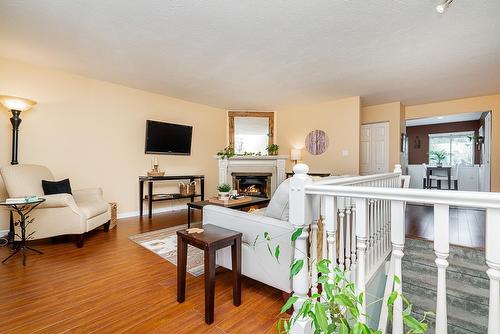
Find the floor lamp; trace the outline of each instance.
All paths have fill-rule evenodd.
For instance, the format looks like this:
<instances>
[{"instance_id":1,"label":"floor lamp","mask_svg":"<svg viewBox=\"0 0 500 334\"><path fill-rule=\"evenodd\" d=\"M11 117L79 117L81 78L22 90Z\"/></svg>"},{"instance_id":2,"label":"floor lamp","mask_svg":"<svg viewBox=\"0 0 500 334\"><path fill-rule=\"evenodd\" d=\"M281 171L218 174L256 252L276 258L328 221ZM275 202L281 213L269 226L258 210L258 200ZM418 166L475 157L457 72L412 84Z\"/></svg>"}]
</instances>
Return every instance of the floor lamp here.
<instances>
[{"instance_id":1,"label":"floor lamp","mask_svg":"<svg viewBox=\"0 0 500 334\"><path fill-rule=\"evenodd\" d=\"M20 117L21 112L26 111L32 108L36 103L35 101L28 99L12 96L0 95L0 103L7 109L11 111L12 115L10 119L12 126L13 133L12 138L12 152L11 165L17 165L18 163L17 156L18 158L18 132L19 126L22 121ZM13 215L10 211L10 227L8 239L10 243L14 244L14 224Z\"/></svg>"},{"instance_id":2,"label":"floor lamp","mask_svg":"<svg viewBox=\"0 0 500 334\"><path fill-rule=\"evenodd\" d=\"M13 133L12 138L12 154L11 165L17 165L18 163L17 156L18 158L18 132L19 126L22 121L20 117L21 112L26 111L32 108L36 103L35 101L28 99L12 96L0 95L0 103L7 109L11 111L12 115L10 119L12 126Z\"/></svg>"}]
</instances>

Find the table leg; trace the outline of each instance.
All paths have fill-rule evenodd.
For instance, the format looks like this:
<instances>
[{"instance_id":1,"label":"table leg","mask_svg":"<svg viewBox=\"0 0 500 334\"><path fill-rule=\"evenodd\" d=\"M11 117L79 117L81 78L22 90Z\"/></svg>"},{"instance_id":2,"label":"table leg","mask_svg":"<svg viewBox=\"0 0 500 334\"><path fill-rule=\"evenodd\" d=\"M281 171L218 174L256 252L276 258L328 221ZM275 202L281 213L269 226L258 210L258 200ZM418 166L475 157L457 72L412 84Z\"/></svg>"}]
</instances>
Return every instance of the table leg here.
<instances>
[{"instance_id":1,"label":"table leg","mask_svg":"<svg viewBox=\"0 0 500 334\"><path fill-rule=\"evenodd\" d=\"M214 306L215 284L215 248L210 248L204 252L204 260L205 292L205 323L209 324L213 323L214 319Z\"/></svg>"},{"instance_id":2,"label":"table leg","mask_svg":"<svg viewBox=\"0 0 500 334\"><path fill-rule=\"evenodd\" d=\"M188 228L190 228L191 220L191 208L189 205L187 210L188 212Z\"/></svg>"},{"instance_id":3,"label":"table leg","mask_svg":"<svg viewBox=\"0 0 500 334\"><path fill-rule=\"evenodd\" d=\"M449 169L451 168L447 169L448 183L448 189L446 190L450 190L452 189L451 178L451 169Z\"/></svg>"},{"instance_id":4,"label":"table leg","mask_svg":"<svg viewBox=\"0 0 500 334\"><path fill-rule=\"evenodd\" d=\"M177 300L180 304L185 301L186 274L187 256L187 245L182 238L178 236L177 239Z\"/></svg>"},{"instance_id":5,"label":"table leg","mask_svg":"<svg viewBox=\"0 0 500 334\"><path fill-rule=\"evenodd\" d=\"M204 199L204 187L205 189L204 182L204 178L203 176L200 180L200 187L201 197L201 201L205 200Z\"/></svg>"},{"instance_id":6,"label":"table leg","mask_svg":"<svg viewBox=\"0 0 500 334\"><path fill-rule=\"evenodd\" d=\"M427 189L431 189L432 187L431 188L430 177L430 171L429 168L426 172L426 179Z\"/></svg>"},{"instance_id":7,"label":"table leg","mask_svg":"<svg viewBox=\"0 0 500 334\"><path fill-rule=\"evenodd\" d=\"M152 181L148 181L148 218L151 219L152 217L152 213L153 189L153 183Z\"/></svg>"},{"instance_id":8,"label":"table leg","mask_svg":"<svg viewBox=\"0 0 500 334\"><path fill-rule=\"evenodd\" d=\"M235 243L231 246L232 262L233 286L233 303L236 307L241 305L241 238L237 237L234 242Z\"/></svg>"},{"instance_id":9,"label":"table leg","mask_svg":"<svg viewBox=\"0 0 500 334\"><path fill-rule=\"evenodd\" d=\"M13 253L11 254L6 258L1 262L4 263L7 261L20 251L21 248L20 247L17 243L14 247L15 247Z\"/></svg>"},{"instance_id":10,"label":"table leg","mask_svg":"<svg viewBox=\"0 0 500 334\"><path fill-rule=\"evenodd\" d=\"M144 197L143 199L144 193L144 181L140 180L139 183L139 207L140 217L144 216L143 215L143 205Z\"/></svg>"}]
</instances>

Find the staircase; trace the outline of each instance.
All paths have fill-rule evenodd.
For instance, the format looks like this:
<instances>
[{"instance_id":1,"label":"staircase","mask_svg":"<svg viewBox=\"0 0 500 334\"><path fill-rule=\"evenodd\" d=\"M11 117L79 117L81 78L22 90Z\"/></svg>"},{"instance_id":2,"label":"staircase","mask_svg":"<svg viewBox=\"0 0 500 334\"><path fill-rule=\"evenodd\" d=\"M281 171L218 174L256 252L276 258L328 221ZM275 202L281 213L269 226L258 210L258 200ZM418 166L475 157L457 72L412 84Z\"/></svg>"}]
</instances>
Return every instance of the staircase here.
<instances>
[{"instance_id":1,"label":"staircase","mask_svg":"<svg viewBox=\"0 0 500 334\"><path fill-rule=\"evenodd\" d=\"M450 245L449 264L447 271L447 302L448 334L461 333L486 333L488 321L489 280L486 272L487 268L485 260L485 255L483 250L469 248ZM407 238L405 244L402 271L403 293L413 305L414 316L419 320L427 310L435 313L436 305L437 268L434 262L436 258L433 248L433 242L424 240L412 239ZM429 333L434 333L434 317L430 316Z\"/></svg>"}]
</instances>

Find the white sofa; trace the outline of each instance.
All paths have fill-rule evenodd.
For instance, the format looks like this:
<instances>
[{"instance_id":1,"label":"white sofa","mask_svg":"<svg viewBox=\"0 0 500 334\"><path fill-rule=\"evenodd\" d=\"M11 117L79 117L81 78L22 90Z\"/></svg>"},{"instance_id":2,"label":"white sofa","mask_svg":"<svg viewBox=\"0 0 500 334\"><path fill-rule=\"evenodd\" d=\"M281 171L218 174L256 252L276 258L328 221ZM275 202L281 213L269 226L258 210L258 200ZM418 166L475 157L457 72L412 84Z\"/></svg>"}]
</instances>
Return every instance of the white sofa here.
<instances>
[{"instance_id":1,"label":"white sofa","mask_svg":"<svg viewBox=\"0 0 500 334\"><path fill-rule=\"evenodd\" d=\"M26 164L1 167L0 171L9 197L39 196L47 200L29 214L35 222L27 227L27 235L33 231L32 239L38 239L69 234L78 234L77 246L82 248L85 233L105 224L105 231L109 230L110 214L110 206L103 198L101 188L73 190L71 194L64 194L44 195L41 180L53 181L54 177L48 168L43 166Z\"/></svg>"},{"instance_id":2,"label":"white sofa","mask_svg":"<svg viewBox=\"0 0 500 334\"><path fill-rule=\"evenodd\" d=\"M291 240L291 236L294 230L293 226L288 222L289 210L289 179L286 179L276 190L266 210L254 213L249 213L218 206L205 206L203 212L203 225L211 224L237 231L242 233L242 274L246 276L288 293L292 291L290 276L290 267L293 260L293 250ZM217 264L231 270L231 253L229 247L217 251L216 260ZM280 246L279 262L269 253L268 243L264 238L265 231L269 233L271 237L269 244L273 253L277 244Z\"/></svg>"}]
</instances>

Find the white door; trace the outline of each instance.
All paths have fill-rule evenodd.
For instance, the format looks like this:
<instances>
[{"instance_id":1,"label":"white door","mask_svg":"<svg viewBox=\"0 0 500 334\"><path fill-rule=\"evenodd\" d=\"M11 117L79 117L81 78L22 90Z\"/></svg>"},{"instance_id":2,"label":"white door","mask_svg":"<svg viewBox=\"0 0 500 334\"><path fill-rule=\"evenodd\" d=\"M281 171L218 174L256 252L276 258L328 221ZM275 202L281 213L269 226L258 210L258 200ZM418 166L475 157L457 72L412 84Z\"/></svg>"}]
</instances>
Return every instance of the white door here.
<instances>
[{"instance_id":1,"label":"white door","mask_svg":"<svg viewBox=\"0 0 500 334\"><path fill-rule=\"evenodd\" d=\"M490 192L490 166L491 144L491 111L486 116L484 122L484 142L482 154L481 178L480 183L480 187L481 191L485 191Z\"/></svg>"},{"instance_id":2,"label":"white door","mask_svg":"<svg viewBox=\"0 0 500 334\"><path fill-rule=\"evenodd\" d=\"M389 125L388 121L383 123L366 124L361 126L360 137L360 174L364 175L381 173L385 173L389 171L389 164L388 160L389 154Z\"/></svg>"}]
</instances>

